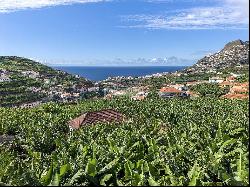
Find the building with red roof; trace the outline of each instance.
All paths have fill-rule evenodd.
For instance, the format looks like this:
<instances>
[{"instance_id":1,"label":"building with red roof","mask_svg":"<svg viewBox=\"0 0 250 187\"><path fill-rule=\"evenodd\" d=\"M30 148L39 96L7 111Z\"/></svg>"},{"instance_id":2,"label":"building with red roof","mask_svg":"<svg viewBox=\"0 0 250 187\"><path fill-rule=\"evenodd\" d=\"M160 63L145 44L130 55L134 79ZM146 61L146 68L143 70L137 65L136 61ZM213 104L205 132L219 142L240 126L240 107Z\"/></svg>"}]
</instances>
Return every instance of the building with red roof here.
<instances>
[{"instance_id":1,"label":"building with red roof","mask_svg":"<svg viewBox=\"0 0 250 187\"><path fill-rule=\"evenodd\" d=\"M232 87L231 86L230 93L236 93L234 94L241 93L248 93L249 91L249 89L248 84L244 83L239 85L236 86L236 85Z\"/></svg>"},{"instance_id":2,"label":"building with red roof","mask_svg":"<svg viewBox=\"0 0 250 187\"><path fill-rule=\"evenodd\" d=\"M249 95L247 94L227 94L223 96L222 97L222 98L233 99L249 99Z\"/></svg>"},{"instance_id":3,"label":"building with red roof","mask_svg":"<svg viewBox=\"0 0 250 187\"><path fill-rule=\"evenodd\" d=\"M97 111L93 112L89 112L85 113L78 117L69 121L68 126L69 124L70 129L78 129L82 126L86 125L93 124L100 122L106 123L109 122L123 122L121 121L125 120L125 116L121 113L112 109L107 109L105 110Z\"/></svg>"},{"instance_id":4,"label":"building with red roof","mask_svg":"<svg viewBox=\"0 0 250 187\"><path fill-rule=\"evenodd\" d=\"M159 96L163 98L169 98L181 96L183 92L175 88L171 87L162 87L159 92Z\"/></svg>"}]
</instances>

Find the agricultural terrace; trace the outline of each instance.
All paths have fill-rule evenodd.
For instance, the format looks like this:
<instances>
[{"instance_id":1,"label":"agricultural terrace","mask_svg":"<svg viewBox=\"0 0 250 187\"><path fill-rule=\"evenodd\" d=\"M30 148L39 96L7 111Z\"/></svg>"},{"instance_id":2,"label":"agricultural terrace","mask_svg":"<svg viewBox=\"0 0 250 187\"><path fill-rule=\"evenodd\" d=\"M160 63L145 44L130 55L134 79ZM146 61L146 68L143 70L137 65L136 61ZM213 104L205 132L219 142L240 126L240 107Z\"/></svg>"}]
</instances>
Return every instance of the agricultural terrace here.
<instances>
[{"instance_id":1,"label":"agricultural terrace","mask_svg":"<svg viewBox=\"0 0 250 187\"><path fill-rule=\"evenodd\" d=\"M7 184L12 185L112 185L249 185L249 179L249 111L249 105L248 100L233 100L210 98L203 97L192 100L178 99L165 100L158 98L135 102L126 98L122 98L109 101L103 99L99 100L88 100L75 105L67 105L51 103L43 105L37 108L30 109L0 108L0 134L15 135L15 140L11 143L4 143L0 145L0 179L1 185ZM84 112L102 110L100 109L113 108L126 115L130 119L120 124L96 124L83 127L79 130L70 132L67 124L69 120L75 118Z\"/></svg>"}]
</instances>

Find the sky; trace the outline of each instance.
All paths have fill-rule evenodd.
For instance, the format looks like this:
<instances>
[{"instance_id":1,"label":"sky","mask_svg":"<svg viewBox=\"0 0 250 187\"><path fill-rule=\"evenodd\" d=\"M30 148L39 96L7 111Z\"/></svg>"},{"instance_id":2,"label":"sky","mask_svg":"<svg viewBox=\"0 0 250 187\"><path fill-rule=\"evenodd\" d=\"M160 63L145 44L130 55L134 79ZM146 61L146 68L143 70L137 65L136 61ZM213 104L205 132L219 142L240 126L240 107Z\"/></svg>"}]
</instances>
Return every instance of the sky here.
<instances>
[{"instance_id":1,"label":"sky","mask_svg":"<svg viewBox=\"0 0 250 187\"><path fill-rule=\"evenodd\" d=\"M0 0L0 56L19 56L33 59L46 64L55 65L116 65L120 66L127 65L190 65L195 63L199 59L210 53L214 53L222 49L225 44L233 40L240 39L244 41L249 40L249 0L38 0Z\"/></svg>"}]
</instances>

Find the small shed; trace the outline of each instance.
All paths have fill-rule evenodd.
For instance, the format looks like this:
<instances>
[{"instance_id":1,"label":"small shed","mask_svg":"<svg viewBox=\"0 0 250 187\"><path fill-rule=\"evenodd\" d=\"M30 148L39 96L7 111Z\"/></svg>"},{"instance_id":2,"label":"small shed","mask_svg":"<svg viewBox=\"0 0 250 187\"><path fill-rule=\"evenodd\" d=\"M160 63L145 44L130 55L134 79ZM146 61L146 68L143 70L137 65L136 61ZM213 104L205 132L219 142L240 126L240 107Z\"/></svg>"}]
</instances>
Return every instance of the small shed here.
<instances>
[{"instance_id":1,"label":"small shed","mask_svg":"<svg viewBox=\"0 0 250 187\"><path fill-rule=\"evenodd\" d=\"M68 124L71 129L78 129L82 126L89 124L93 124L99 122L120 122L124 121L125 117L123 114L115 110L111 109L105 109L105 110L90 112L85 113L78 117L74 119L70 120Z\"/></svg>"}]
</instances>

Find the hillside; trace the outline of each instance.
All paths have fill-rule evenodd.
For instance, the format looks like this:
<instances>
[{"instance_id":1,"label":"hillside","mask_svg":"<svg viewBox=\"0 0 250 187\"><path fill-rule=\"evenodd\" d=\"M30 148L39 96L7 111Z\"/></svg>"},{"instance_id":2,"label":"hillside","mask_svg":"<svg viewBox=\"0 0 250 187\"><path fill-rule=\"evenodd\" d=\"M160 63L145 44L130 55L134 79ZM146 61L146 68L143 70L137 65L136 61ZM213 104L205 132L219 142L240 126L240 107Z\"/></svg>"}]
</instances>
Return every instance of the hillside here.
<instances>
[{"instance_id":1,"label":"hillside","mask_svg":"<svg viewBox=\"0 0 250 187\"><path fill-rule=\"evenodd\" d=\"M65 72L53 69L40 63L24 58L12 56L1 56L0 59L0 106L13 106L20 105L24 103L37 102L42 101L55 100L59 100L58 95L62 93L67 92L74 91L75 88L81 89L87 87L92 86L91 82L73 75L71 75Z\"/></svg>"},{"instance_id":2,"label":"hillside","mask_svg":"<svg viewBox=\"0 0 250 187\"><path fill-rule=\"evenodd\" d=\"M99 82L105 86L110 85L122 85L123 87L144 86L149 86L155 89L158 89L165 85L179 82L202 81L208 81L209 78L219 76L225 79L233 74L242 77L236 80L242 82L248 82L249 76L249 42L247 41L236 40L226 44L223 49L213 55L207 56L201 59L194 65L190 66L185 69L170 73L168 72L157 73L155 74L137 77L115 77Z\"/></svg>"},{"instance_id":3,"label":"hillside","mask_svg":"<svg viewBox=\"0 0 250 187\"><path fill-rule=\"evenodd\" d=\"M206 56L198 61L196 64L184 70L184 72L189 73L197 73L214 72L218 70L223 70L221 69L240 67L249 66L249 43L248 41L244 42L240 40L236 40L231 42L225 45L225 46L222 50L212 55Z\"/></svg>"},{"instance_id":4,"label":"hillside","mask_svg":"<svg viewBox=\"0 0 250 187\"><path fill-rule=\"evenodd\" d=\"M5 186L15 185L20 186L83 186L87 185L104 186L239 186L249 186L249 100L234 100L207 95L216 90L208 87L209 93L199 97L189 98L174 97L170 99L161 97L152 90L148 97L140 101L131 99L129 95L118 96L111 99L107 98L87 99L73 105L69 104L52 102L43 104L37 107L27 109L0 107L0 185ZM22 94L45 94L44 99L52 99L57 93L70 92L76 92L81 86L92 86L90 82L48 67L30 60L17 57L2 57L0 61L1 75L4 82L0 82L1 98ZM150 78L145 83L156 88L166 84L188 79L203 80L205 73L189 74L175 72L167 75ZM123 90L131 88L126 80L116 80L109 85L117 89L119 85ZM117 111L124 119L109 123L107 119L113 116L107 111ZM72 129L72 121L79 124L80 128ZM130 81L137 86L143 83L132 79ZM234 44L226 45L226 50L234 49ZM97 113L102 114L103 121L95 122L100 117ZM79 122L87 116L90 117L84 122ZM26 91L27 87L34 91ZM30 99L31 95L25 96ZM36 88L41 90L36 92Z\"/></svg>"}]
</instances>

